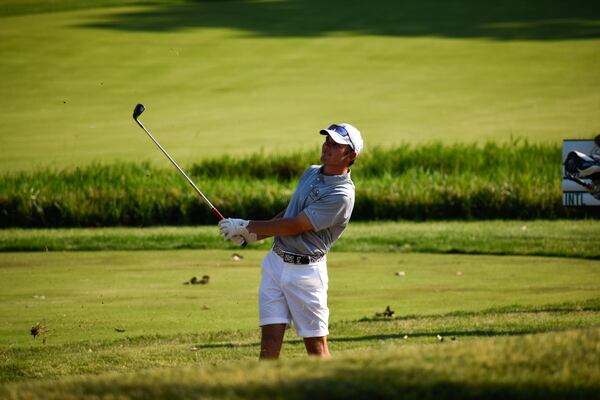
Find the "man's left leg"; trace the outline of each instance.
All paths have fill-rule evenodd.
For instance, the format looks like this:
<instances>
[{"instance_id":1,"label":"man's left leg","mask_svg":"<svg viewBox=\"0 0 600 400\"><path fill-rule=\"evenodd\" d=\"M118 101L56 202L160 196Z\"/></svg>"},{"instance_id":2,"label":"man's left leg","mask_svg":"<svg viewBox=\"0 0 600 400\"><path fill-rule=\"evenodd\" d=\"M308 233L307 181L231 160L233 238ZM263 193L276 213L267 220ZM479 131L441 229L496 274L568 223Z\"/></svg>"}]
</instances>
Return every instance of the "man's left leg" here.
<instances>
[{"instance_id":1,"label":"man's left leg","mask_svg":"<svg viewBox=\"0 0 600 400\"><path fill-rule=\"evenodd\" d=\"M308 354L321 357L330 357L327 339L329 332L328 328L329 312L327 301L328 278L325 259L314 264L287 266L283 275L282 288L298 335L304 339L304 343Z\"/></svg>"},{"instance_id":2,"label":"man's left leg","mask_svg":"<svg viewBox=\"0 0 600 400\"><path fill-rule=\"evenodd\" d=\"M304 342L308 355L312 355L326 358L331 357L328 347L327 336L321 337L305 337Z\"/></svg>"}]
</instances>

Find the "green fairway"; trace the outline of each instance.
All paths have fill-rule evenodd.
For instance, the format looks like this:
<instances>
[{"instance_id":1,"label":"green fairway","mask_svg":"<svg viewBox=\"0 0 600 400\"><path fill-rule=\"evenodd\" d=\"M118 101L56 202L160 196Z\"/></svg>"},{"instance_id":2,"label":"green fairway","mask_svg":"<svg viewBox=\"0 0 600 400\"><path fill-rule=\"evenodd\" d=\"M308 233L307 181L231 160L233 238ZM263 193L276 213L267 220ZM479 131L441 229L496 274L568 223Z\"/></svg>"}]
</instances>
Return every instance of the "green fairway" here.
<instances>
[{"instance_id":1,"label":"green fairway","mask_svg":"<svg viewBox=\"0 0 600 400\"><path fill-rule=\"evenodd\" d=\"M333 251L392 252L404 253L411 252L436 253L512 255L529 255L600 259L600 247L597 239L600 235L600 222L595 220L575 221L564 220L550 221L475 221L469 222L453 221L416 223L412 222L351 222L342 239L333 247ZM229 242L224 242L217 232L216 224L211 226L183 227L60 229L0 229L0 251L69 251L104 250L163 250L186 249L229 249L236 251L237 246ZM272 240L268 239L252 245L251 249L268 249L272 244Z\"/></svg>"},{"instance_id":2,"label":"green fairway","mask_svg":"<svg viewBox=\"0 0 600 400\"><path fill-rule=\"evenodd\" d=\"M175 396L168 391L172 377L230 371L217 379L221 388L254 387L251 378L241 373L247 366L239 361L255 359L258 352L257 293L260 272L258 266L265 250L245 250L241 260L233 260L232 250L181 250L177 251L0 253L0 381L5 383L37 378L42 382L0 386L0 395L63 398L86 386L80 397L101 393L117 393L124 398L169 398L188 397L186 390ZM474 375L481 384L491 383L490 393L498 393L498 378L511 393L529 393L520 384L542 387L550 398L587 389L599 372L591 366L598 354L586 349L595 346L600 317L600 266L599 261L563 258L338 252L329 255L329 300L331 311L331 348L339 363L356 358L373 362L353 361L354 369L368 373L355 383L364 391L376 393L367 376L379 362L391 373L399 369L411 374L434 363L441 367L416 389L406 380L393 381L411 391L436 390L448 370L459 371L454 384L471 394ZM344 382L344 377L312 375L310 360L285 366L290 375L281 378L292 385L296 378ZM580 384L573 386L573 370L563 368L549 379L538 371L575 363L585 353L591 363L578 373ZM284 343L283 360L304 355L302 343L292 330ZM487 355L479 361L490 366L484 374L472 363L460 364L481 350ZM151 383L140 384L140 393L134 395L122 386L156 373ZM243 390L239 397L257 398L276 389L259 386L256 393ZM193 276L210 275L210 283L203 285L183 285ZM529 348L526 364L504 353ZM49 391L44 382L48 378L67 378ZM118 372L117 376L68 378L75 375L107 373ZM377 317L388 305L396 312L392 318ZM496 336L516 336L538 334L525 339L497 340ZM39 336L33 339L29 330L38 324L43 326ZM441 338L446 342L443 354L431 347L442 345ZM162 371L147 371L157 367L170 367ZM388 356L405 362L388 362ZM513 372L502 376L505 366ZM216 397L232 397L212 391Z\"/></svg>"},{"instance_id":3,"label":"green fairway","mask_svg":"<svg viewBox=\"0 0 600 400\"><path fill-rule=\"evenodd\" d=\"M178 161L187 163L209 156L246 153L262 149L271 153L315 146L321 141L315 132L332 121L350 121L363 130L367 146L406 143L507 140L512 136L557 143L564 137L591 137L600 130L600 57L600 7L594 2L506 2L490 4L466 0L452 2L312 2L308 1L251 1L177 2L49 13L39 11L88 7L81 1L55 6L32 1L14 17L15 1L9 1L0 22L0 107L3 111L0 129L0 172L38 167L76 165L108 160L165 160L130 118L135 103L144 102L148 109L141 119Z\"/></svg>"},{"instance_id":4,"label":"green fairway","mask_svg":"<svg viewBox=\"0 0 600 400\"><path fill-rule=\"evenodd\" d=\"M110 7L125 6L139 4L140 0L0 0L0 16L5 16L26 15L40 13L51 13L55 12L77 10ZM144 4L148 5L153 4L168 3L175 4L176 0L145 0ZM184 2L185 0L179 1Z\"/></svg>"},{"instance_id":5,"label":"green fairway","mask_svg":"<svg viewBox=\"0 0 600 400\"><path fill-rule=\"evenodd\" d=\"M242 260L233 261L231 251L182 251L155 252L6 253L0 254L0 313L3 317L0 328L0 343L5 346L27 346L37 343L29 334L30 327L41 321L49 330L47 338L50 345L88 340L114 340L125 336L189 334L225 330L249 329L257 325L257 292L260 278L259 263L265 251L244 251ZM390 305L400 315L424 315L457 311L472 311L515 304L534 305L581 300L597 297L600 290L600 272L597 261L555 258L359 253L336 253L329 256L331 316L333 321L350 320L371 316ZM210 282L206 285L183 285L193 276L210 275ZM126 335L116 332L115 328L125 329ZM396 276L399 271L406 275Z\"/></svg>"}]
</instances>

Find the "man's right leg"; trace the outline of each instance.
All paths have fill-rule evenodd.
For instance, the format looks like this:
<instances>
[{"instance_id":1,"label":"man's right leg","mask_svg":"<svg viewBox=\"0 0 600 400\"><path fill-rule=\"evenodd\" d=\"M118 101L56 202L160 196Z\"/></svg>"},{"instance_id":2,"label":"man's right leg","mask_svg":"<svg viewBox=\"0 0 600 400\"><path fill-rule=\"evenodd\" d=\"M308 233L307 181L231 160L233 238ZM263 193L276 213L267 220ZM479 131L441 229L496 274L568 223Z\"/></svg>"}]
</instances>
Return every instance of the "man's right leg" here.
<instances>
[{"instance_id":1,"label":"man's right leg","mask_svg":"<svg viewBox=\"0 0 600 400\"><path fill-rule=\"evenodd\" d=\"M260 359L277 359L279 356L287 324L273 324L269 325L261 326L261 342Z\"/></svg>"},{"instance_id":2,"label":"man's right leg","mask_svg":"<svg viewBox=\"0 0 600 400\"><path fill-rule=\"evenodd\" d=\"M261 327L261 342L260 359L274 359L278 358L282 344L285 331L291 320L290 312L287 303L286 299L281 289L280 284L283 267L283 261L279 256L270 251L263 260L261 271L261 283L259 291L259 324Z\"/></svg>"}]
</instances>

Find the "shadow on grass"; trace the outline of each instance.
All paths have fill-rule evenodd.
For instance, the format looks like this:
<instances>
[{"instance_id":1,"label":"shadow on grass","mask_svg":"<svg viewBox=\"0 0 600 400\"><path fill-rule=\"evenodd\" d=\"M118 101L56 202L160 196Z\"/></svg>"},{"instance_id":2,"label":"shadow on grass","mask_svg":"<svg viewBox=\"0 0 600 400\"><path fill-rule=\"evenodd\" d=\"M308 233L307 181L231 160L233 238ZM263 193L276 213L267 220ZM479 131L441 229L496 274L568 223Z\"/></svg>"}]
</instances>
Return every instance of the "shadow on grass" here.
<instances>
[{"instance_id":1,"label":"shadow on grass","mask_svg":"<svg viewBox=\"0 0 600 400\"><path fill-rule=\"evenodd\" d=\"M343 32L352 34L394 36L429 36L453 38L487 38L501 40L531 40L592 39L600 37L600 2L592 0L555 1L533 0L528 1L512 0L489 2L477 0L465 0L445 1L441 0L401 1L377 0L365 1L331 0L326 1L308 0L253 1L208 1L204 0L147 7L136 11L118 12L107 16L104 20L87 24L83 27L130 31L165 32L195 28L231 28L257 36L282 37L311 37Z\"/></svg>"},{"instance_id":2,"label":"shadow on grass","mask_svg":"<svg viewBox=\"0 0 600 400\"><path fill-rule=\"evenodd\" d=\"M557 314L600 310L600 298L592 298L581 301L557 303L540 306L528 306L516 304L476 311L456 311L443 314L421 316L417 315L411 315L389 318L373 317L349 322L352 324L379 323L390 323L409 320L432 319L450 317L470 317L497 314L515 314L530 313L534 319L536 314L543 313L553 313ZM328 341L332 343L362 342L392 340L403 340L406 334L412 339L430 337L435 340L439 334L446 340L458 339L466 337L481 337L516 336L554 331L560 331L543 324L538 326L526 326L501 329L453 330L422 331L410 332L409 331L386 334L341 337L329 336ZM242 343L224 342L226 343L212 343L198 344L194 346L198 349L229 348L239 348L258 347L260 342ZM294 345L302 344L303 340L286 340L285 344ZM343 326L347 322L341 322ZM332 325L332 329L338 329Z\"/></svg>"},{"instance_id":3,"label":"shadow on grass","mask_svg":"<svg viewBox=\"0 0 600 400\"><path fill-rule=\"evenodd\" d=\"M407 332L388 334L382 334L358 336L341 337L329 336L327 341L332 344L339 343L364 342L376 341L399 340L404 340L405 333L409 335L409 339L421 338L425 338L429 337L433 340L438 340L436 335L441 335L446 341L457 340L468 337L479 337L516 336L546 332L549 330L543 327L532 327L522 329L509 331L505 330L497 330L493 329L485 330L461 331L455 330L444 330L434 333L430 331L426 332ZM216 343L198 344L194 346L197 349L227 349L259 347L260 342L244 343L235 343L228 342L224 343ZM296 345L303 344L303 340L299 339L285 340L284 345Z\"/></svg>"}]
</instances>

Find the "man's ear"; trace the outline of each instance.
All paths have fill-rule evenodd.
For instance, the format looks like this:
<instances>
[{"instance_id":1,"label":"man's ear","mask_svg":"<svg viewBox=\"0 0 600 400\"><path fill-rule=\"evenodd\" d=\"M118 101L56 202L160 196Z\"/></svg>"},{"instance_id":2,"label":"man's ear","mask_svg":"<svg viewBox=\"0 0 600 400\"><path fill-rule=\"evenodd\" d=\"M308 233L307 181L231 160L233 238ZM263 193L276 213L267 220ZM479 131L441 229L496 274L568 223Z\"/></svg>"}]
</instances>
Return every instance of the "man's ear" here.
<instances>
[{"instance_id":1,"label":"man's ear","mask_svg":"<svg viewBox=\"0 0 600 400\"><path fill-rule=\"evenodd\" d=\"M343 157L346 158L351 162L355 160L357 156L357 153L353 151L350 151Z\"/></svg>"}]
</instances>

